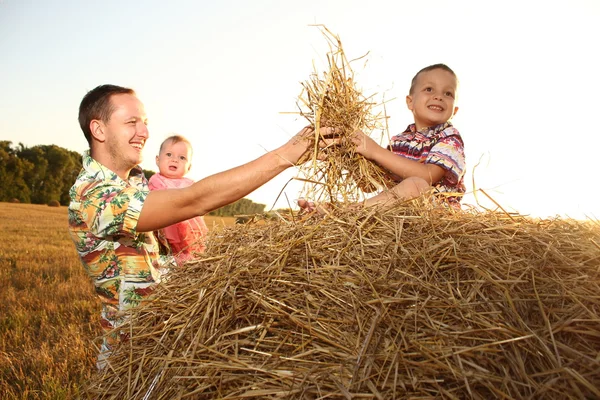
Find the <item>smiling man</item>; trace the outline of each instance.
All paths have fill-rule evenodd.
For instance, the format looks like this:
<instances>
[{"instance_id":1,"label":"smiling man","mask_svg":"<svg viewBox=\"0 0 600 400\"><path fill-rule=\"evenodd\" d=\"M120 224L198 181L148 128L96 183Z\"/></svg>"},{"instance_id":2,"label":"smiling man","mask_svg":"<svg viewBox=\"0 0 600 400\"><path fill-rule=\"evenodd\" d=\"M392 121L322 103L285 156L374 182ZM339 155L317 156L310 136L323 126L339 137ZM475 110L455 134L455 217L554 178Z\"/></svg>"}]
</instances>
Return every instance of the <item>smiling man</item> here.
<instances>
[{"instance_id":1,"label":"smiling man","mask_svg":"<svg viewBox=\"0 0 600 400\"><path fill-rule=\"evenodd\" d=\"M311 128L305 128L284 145L246 164L206 178L186 188L173 190L149 191L147 182L139 165L142 160L142 152L149 134L144 106L132 89L111 85L101 85L87 93L80 104L79 123L91 149L83 155L83 168L70 192L69 219L69 231L84 267L92 280L102 303L101 324L106 333L98 360L98 368L103 367L111 348L120 340L118 332L113 330L122 323L129 309L139 304L160 282L166 260L159 255L159 247L152 231L201 215L242 198L297 162L308 148L309 138L315 135ZM328 128L322 128L326 135Z\"/></svg>"}]
</instances>

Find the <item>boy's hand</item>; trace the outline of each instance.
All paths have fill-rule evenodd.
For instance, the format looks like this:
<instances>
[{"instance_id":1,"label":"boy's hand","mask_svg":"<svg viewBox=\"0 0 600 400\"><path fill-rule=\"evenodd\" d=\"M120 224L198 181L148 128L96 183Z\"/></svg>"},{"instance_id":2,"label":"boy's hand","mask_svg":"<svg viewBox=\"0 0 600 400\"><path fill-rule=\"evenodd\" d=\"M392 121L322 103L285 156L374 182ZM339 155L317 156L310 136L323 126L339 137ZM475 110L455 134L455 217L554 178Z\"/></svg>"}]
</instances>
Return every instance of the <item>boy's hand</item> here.
<instances>
[{"instance_id":1,"label":"boy's hand","mask_svg":"<svg viewBox=\"0 0 600 400\"><path fill-rule=\"evenodd\" d=\"M301 198L297 200L297 203L303 213L309 213L307 214L316 213L319 215L323 215L330 214L333 210L332 204L328 203L318 203Z\"/></svg>"},{"instance_id":2,"label":"boy's hand","mask_svg":"<svg viewBox=\"0 0 600 400\"><path fill-rule=\"evenodd\" d=\"M365 134L361 130L357 130L350 136L352 141L356 147L356 152L361 155L370 160L372 160L374 151L381 147L371 138Z\"/></svg>"},{"instance_id":3,"label":"boy's hand","mask_svg":"<svg viewBox=\"0 0 600 400\"><path fill-rule=\"evenodd\" d=\"M372 160L373 156L373 152L381 148L376 142L367 135L360 130L355 130L349 137L351 141L355 146L356 153L361 155L368 159ZM326 147L339 145L341 140L342 139L334 134L330 133L330 134L326 136L324 135L325 139L322 140L323 145L320 146L321 148ZM334 133L334 130L330 131Z\"/></svg>"}]
</instances>

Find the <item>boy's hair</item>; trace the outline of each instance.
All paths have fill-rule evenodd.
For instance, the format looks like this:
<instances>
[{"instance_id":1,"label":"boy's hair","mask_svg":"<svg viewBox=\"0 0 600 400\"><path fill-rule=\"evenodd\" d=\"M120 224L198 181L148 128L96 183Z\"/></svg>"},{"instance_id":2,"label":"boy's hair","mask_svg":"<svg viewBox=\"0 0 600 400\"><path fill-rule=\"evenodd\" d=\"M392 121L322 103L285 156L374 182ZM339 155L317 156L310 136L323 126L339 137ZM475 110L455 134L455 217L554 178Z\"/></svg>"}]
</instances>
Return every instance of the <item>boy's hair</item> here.
<instances>
[{"instance_id":1,"label":"boy's hair","mask_svg":"<svg viewBox=\"0 0 600 400\"><path fill-rule=\"evenodd\" d=\"M160 148L159 149L159 154L162 152L163 148L166 143L171 142L172 144L176 144L180 142L184 142L185 143L189 146L190 150L190 151L193 155L193 148L191 143L188 139L183 136L175 134L166 138L161 144Z\"/></svg>"},{"instance_id":2,"label":"boy's hair","mask_svg":"<svg viewBox=\"0 0 600 400\"><path fill-rule=\"evenodd\" d=\"M87 93L82 100L80 104L78 120L81 128L87 141L90 146L92 141L91 136L90 124L92 120L100 120L106 123L109 121L114 109L111 100L111 96L119 94L128 94L135 95L135 91L132 89L114 85L107 84L98 86Z\"/></svg>"},{"instance_id":3,"label":"boy's hair","mask_svg":"<svg viewBox=\"0 0 600 400\"><path fill-rule=\"evenodd\" d=\"M411 82L410 90L409 91L409 95L412 95L414 91L414 88L417 82L418 76L422 73L431 71L437 69L441 69L451 73L456 79L458 83L458 78L454 71L449 67L446 65L442 63L437 63L439 64L434 64L426 67L420 70L413 78Z\"/></svg>"}]
</instances>

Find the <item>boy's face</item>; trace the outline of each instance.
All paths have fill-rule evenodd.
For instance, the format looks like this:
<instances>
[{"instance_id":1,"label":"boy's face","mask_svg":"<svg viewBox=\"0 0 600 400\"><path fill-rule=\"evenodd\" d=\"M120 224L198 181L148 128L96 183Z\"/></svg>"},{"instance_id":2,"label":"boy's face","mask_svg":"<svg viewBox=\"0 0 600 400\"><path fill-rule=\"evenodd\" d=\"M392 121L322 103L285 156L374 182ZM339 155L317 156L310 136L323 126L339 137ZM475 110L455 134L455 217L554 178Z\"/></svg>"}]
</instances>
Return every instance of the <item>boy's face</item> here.
<instances>
[{"instance_id":1,"label":"boy's face","mask_svg":"<svg viewBox=\"0 0 600 400\"><path fill-rule=\"evenodd\" d=\"M406 97L407 107L412 111L417 130L427 127L430 127L444 123L450 120L456 113L459 109L455 105L455 101L458 83L456 77L448 71L441 69L436 69L419 74L413 92Z\"/></svg>"},{"instance_id":2,"label":"boy's face","mask_svg":"<svg viewBox=\"0 0 600 400\"><path fill-rule=\"evenodd\" d=\"M169 141L163 145L159 155L156 158L156 163L159 169L159 172L165 177L174 179L181 178L188 173L191 167L191 147L186 143L181 141L176 143Z\"/></svg>"}]
</instances>

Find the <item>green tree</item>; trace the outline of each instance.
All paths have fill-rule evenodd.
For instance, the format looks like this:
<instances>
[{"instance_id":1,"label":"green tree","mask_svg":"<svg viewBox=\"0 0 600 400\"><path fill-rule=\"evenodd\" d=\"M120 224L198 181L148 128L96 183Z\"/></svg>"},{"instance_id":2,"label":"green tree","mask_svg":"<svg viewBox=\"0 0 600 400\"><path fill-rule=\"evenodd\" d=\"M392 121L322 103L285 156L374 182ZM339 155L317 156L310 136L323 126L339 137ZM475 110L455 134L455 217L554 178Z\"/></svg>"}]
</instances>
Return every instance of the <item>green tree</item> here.
<instances>
[{"instance_id":1,"label":"green tree","mask_svg":"<svg viewBox=\"0 0 600 400\"><path fill-rule=\"evenodd\" d=\"M155 174L156 173L155 171L143 169L144 176L149 180L151 176Z\"/></svg>"},{"instance_id":2,"label":"green tree","mask_svg":"<svg viewBox=\"0 0 600 400\"><path fill-rule=\"evenodd\" d=\"M30 191L26 181L25 177L33 168L33 164L26 160L19 158L17 150L12 148L12 142L8 141L0 141L0 201L10 201L17 198L20 202L30 203Z\"/></svg>"},{"instance_id":3,"label":"green tree","mask_svg":"<svg viewBox=\"0 0 600 400\"><path fill-rule=\"evenodd\" d=\"M29 161L34 167L24 174L24 177L30 192L30 202L37 204L44 204L44 201L40 201L45 183L45 178L47 175L48 162L45 157L45 154L39 146L30 148L25 147L22 143L19 143L18 156L23 159Z\"/></svg>"},{"instance_id":4,"label":"green tree","mask_svg":"<svg viewBox=\"0 0 600 400\"><path fill-rule=\"evenodd\" d=\"M66 150L69 157L72 163L65 169L62 178L63 183L59 201L62 205L66 205L70 202L69 191L72 185L75 183L76 179L80 172L82 167L82 155L79 153L74 151Z\"/></svg>"},{"instance_id":5,"label":"green tree","mask_svg":"<svg viewBox=\"0 0 600 400\"><path fill-rule=\"evenodd\" d=\"M252 202L250 199L243 198L235 202L222 207L209 213L209 215L218 216L227 216L246 215L259 214L263 212L266 205Z\"/></svg>"},{"instance_id":6,"label":"green tree","mask_svg":"<svg viewBox=\"0 0 600 400\"><path fill-rule=\"evenodd\" d=\"M59 201L63 205L67 205L69 201L68 191L73 184L81 168L82 163L80 154L60 147L55 145L41 145L28 148L20 143L18 151L18 157L31 163L33 167L24 172L24 178L30 193L30 202L37 204L47 204L53 200Z\"/></svg>"}]
</instances>

